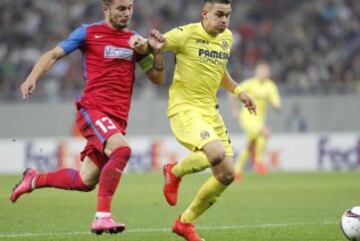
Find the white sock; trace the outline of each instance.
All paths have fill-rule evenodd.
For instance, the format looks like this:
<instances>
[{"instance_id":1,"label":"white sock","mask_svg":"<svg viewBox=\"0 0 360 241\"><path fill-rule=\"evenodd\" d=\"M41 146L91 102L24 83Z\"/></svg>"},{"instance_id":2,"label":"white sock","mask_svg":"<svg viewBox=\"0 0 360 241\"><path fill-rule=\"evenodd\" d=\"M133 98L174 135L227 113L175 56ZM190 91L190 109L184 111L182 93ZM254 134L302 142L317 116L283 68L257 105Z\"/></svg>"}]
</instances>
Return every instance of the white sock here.
<instances>
[{"instance_id":1,"label":"white sock","mask_svg":"<svg viewBox=\"0 0 360 241\"><path fill-rule=\"evenodd\" d=\"M96 212L95 217L95 219L98 219L111 216L111 213L109 212Z\"/></svg>"}]
</instances>

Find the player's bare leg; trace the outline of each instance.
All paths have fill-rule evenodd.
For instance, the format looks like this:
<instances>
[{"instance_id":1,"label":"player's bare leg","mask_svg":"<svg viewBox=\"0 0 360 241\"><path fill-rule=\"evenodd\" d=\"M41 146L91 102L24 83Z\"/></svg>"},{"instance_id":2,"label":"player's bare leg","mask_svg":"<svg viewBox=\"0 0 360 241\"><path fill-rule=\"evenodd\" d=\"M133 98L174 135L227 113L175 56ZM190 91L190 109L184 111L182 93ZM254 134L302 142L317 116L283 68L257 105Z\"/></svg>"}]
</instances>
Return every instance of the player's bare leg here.
<instances>
[{"instance_id":1,"label":"player's bare leg","mask_svg":"<svg viewBox=\"0 0 360 241\"><path fill-rule=\"evenodd\" d=\"M106 142L104 153L109 157L108 161L105 165L101 171L99 181L99 187L97 204L97 208L94 220L91 226L91 231L99 235L104 232L111 233L118 233L124 231L126 227L125 225L120 223L116 223L113 219L111 213L111 206L112 200L121 177L122 173L126 166L128 160L131 154L131 150L122 134L117 133L111 136Z\"/></svg>"},{"instance_id":2,"label":"player's bare leg","mask_svg":"<svg viewBox=\"0 0 360 241\"><path fill-rule=\"evenodd\" d=\"M194 224L197 218L217 201L221 194L234 179L234 169L232 164L231 157L226 157L224 148L221 142L216 140L207 144L203 149L204 152L211 163L213 174L204 184L200 189L190 205L180 217L180 218L176 220L173 226L173 232L189 241L200 241L202 240L196 231Z\"/></svg>"},{"instance_id":3,"label":"player's bare leg","mask_svg":"<svg viewBox=\"0 0 360 241\"><path fill-rule=\"evenodd\" d=\"M99 180L100 170L89 157L85 157L81 164L80 171L80 176L83 181L85 185L95 187L97 184Z\"/></svg>"},{"instance_id":4,"label":"player's bare leg","mask_svg":"<svg viewBox=\"0 0 360 241\"><path fill-rule=\"evenodd\" d=\"M94 189L97 183L98 177L100 172L96 165L87 157L82 163L80 171L74 169L68 168L64 168L51 172L39 173L35 168L29 168L24 171L22 180L15 186L11 195L10 199L14 204L20 196L26 193L29 193L36 189L49 187L67 190L74 190L86 192L90 191Z\"/></svg>"},{"instance_id":5,"label":"player's bare leg","mask_svg":"<svg viewBox=\"0 0 360 241\"><path fill-rule=\"evenodd\" d=\"M207 168L210 167L210 163L205 154L201 151L194 151L179 163L169 163L164 166L163 171L165 182L164 186L163 191L164 196L169 205L173 206L176 205L178 197L178 189L181 182L181 178L186 175L196 173L202 171Z\"/></svg>"}]
</instances>

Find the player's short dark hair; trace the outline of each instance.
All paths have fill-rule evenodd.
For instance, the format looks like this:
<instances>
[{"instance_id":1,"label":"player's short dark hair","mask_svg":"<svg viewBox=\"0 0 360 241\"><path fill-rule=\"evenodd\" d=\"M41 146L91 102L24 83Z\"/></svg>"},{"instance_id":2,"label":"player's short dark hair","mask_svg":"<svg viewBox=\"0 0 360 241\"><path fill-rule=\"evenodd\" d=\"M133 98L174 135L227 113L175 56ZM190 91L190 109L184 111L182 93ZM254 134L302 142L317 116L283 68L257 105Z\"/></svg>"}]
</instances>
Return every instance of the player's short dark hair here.
<instances>
[{"instance_id":1,"label":"player's short dark hair","mask_svg":"<svg viewBox=\"0 0 360 241\"><path fill-rule=\"evenodd\" d=\"M113 0L102 0L102 4L106 6L110 6L112 4Z\"/></svg>"},{"instance_id":2,"label":"player's short dark hair","mask_svg":"<svg viewBox=\"0 0 360 241\"><path fill-rule=\"evenodd\" d=\"M203 0L203 5L205 5L206 3L210 3L214 4L212 3L227 4L231 4L232 2L232 0Z\"/></svg>"}]
</instances>

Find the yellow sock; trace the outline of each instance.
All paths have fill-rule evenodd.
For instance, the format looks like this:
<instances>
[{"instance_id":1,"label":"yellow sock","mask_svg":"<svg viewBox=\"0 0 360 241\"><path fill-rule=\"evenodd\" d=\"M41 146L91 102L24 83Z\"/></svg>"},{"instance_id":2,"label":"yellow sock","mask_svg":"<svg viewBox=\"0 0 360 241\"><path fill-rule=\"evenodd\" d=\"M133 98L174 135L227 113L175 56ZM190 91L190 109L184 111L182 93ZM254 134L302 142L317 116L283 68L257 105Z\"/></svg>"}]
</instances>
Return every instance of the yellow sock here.
<instances>
[{"instance_id":1,"label":"yellow sock","mask_svg":"<svg viewBox=\"0 0 360 241\"><path fill-rule=\"evenodd\" d=\"M235 172L238 173L242 173L244 166L249 157L249 153L250 154L248 149L243 150L240 154L239 157L236 162L235 167Z\"/></svg>"},{"instance_id":2,"label":"yellow sock","mask_svg":"<svg viewBox=\"0 0 360 241\"><path fill-rule=\"evenodd\" d=\"M212 175L203 185L198 192L190 205L181 216L181 222L186 223L192 223L203 213L211 206L216 202L221 194L226 188L227 186L221 183Z\"/></svg>"},{"instance_id":3,"label":"yellow sock","mask_svg":"<svg viewBox=\"0 0 360 241\"><path fill-rule=\"evenodd\" d=\"M261 135L256 139L255 146L255 156L254 160L256 164L264 162L263 161L263 156L266 144L267 139L263 136Z\"/></svg>"},{"instance_id":4,"label":"yellow sock","mask_svg":"<svg viewBox=\"0 0 360 241\"><path fill-rule=\"evenodd\" d=\"M194 173L202 171L207 168L210 167L210 163L207 158L205 154L201 151L195 151L197 152L193 152L188 156L180 162L175 165L172 170L172 172L175 176L180 178L184 176L185 175Z\"/></svg>"}]
</instances>

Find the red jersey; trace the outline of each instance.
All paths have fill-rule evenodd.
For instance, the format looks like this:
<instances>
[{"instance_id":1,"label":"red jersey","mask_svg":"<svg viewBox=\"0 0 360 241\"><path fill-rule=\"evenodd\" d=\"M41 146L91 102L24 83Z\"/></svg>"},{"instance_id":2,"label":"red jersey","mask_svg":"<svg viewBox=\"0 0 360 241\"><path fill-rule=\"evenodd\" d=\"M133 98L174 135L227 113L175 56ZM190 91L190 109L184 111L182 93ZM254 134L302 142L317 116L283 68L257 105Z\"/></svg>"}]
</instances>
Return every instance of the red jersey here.
<instances>
[{"instance_id":1,"label":"red jersey","mask_svg":"<svg viewBox=\"0 0 360 241\"><path fill-rule=\"evenodd\" d=\"M127 122L129 112L135 77L135 63L146 57L137 55L135 51L129 46L129 38L137 33L128 29L118 30L112 28L105 22L101 22L89 25L83 25L71 33L69 37L58 45L68 54L77 49L81 50L83 58L83 74L85 81L85 87L83 92L77 103L78 109L84 108L87 109L95 109L103 112L116 119L120 119Z\"/></svg>"}]
</instances>

